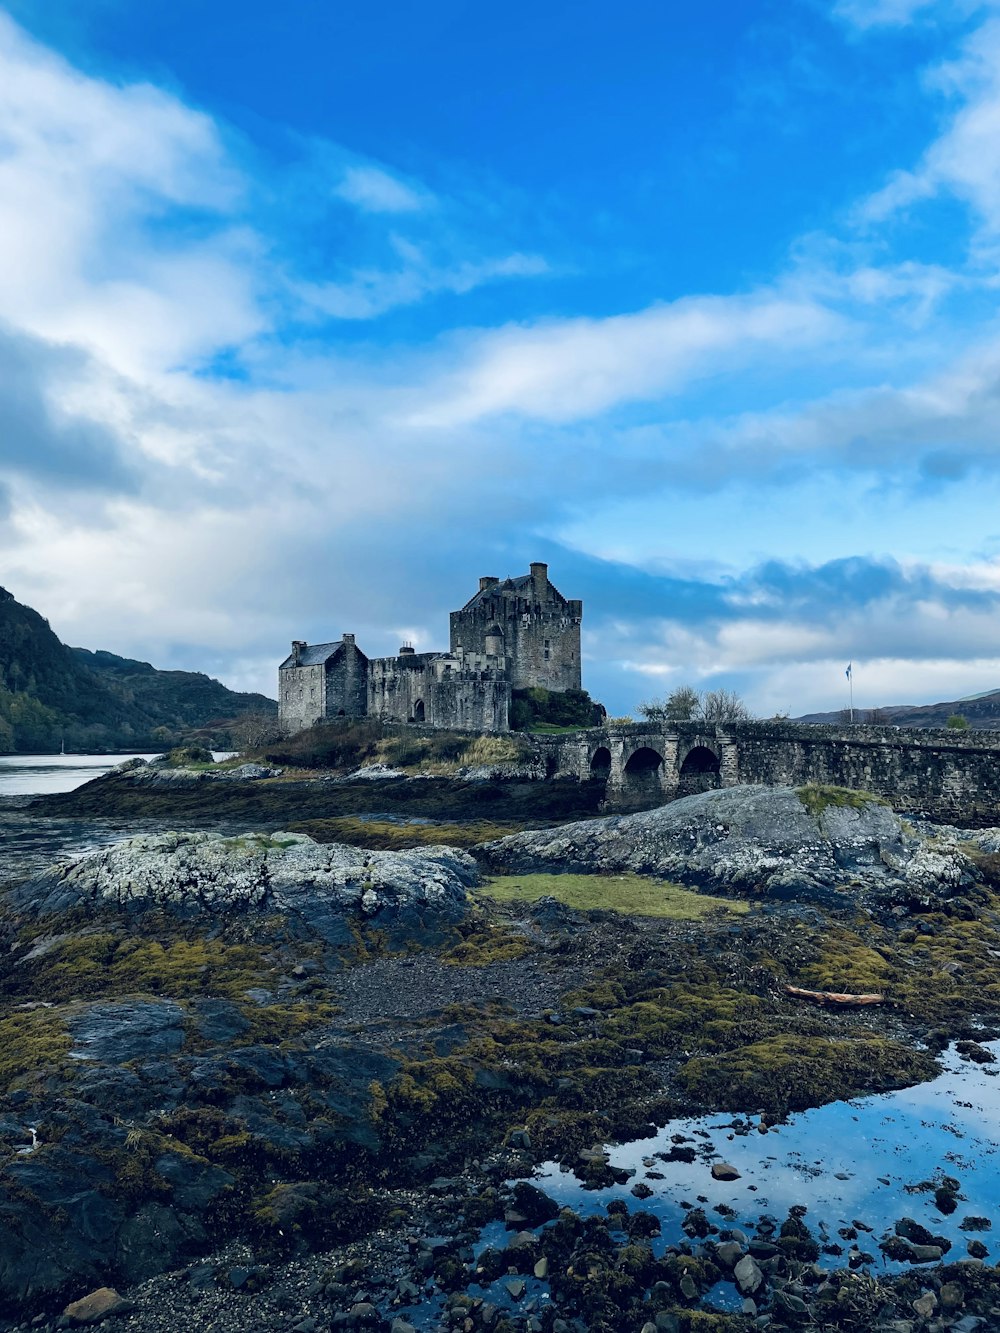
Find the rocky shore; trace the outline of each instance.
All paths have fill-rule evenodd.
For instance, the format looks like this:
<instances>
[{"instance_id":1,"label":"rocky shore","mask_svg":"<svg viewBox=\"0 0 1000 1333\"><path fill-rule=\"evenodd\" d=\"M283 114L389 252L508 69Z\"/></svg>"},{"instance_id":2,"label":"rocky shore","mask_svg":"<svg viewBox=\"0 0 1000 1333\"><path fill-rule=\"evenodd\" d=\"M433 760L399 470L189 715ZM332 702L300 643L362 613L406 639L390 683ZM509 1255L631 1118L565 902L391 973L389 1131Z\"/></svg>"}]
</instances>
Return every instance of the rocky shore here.
<instances>
[{"instance_id":1,"label":"rocky shore","mask_svg":"<svg viewBox=\"0 0 1000 1333\"><path fill-rule=\"evenodd\" d=\"M874 1280L887 1251L862 1233L836 1253L803 1215L761 1216L747 1231L689 1198L683 1236L665 1242L641 1182L598 1214L562 1207L528 1182L538 1163L561 1160L594 1190L621 1179L602 1145L646 1137L674 1117L721 1110L767 1117L928 1079L949 1040L980 1050L1000 1019L998 833L909 826L881 804L832 792L754 788L705 793L654 811L525 831L464 851L444 845L389 852L322 842L278 824L233 836L191 828L140 835L13 883L6 892L0 972L0 1310L8 1328L77 1327L87 1311L62 1312L96 1289L114 1288L99 1316L138 1333L189 1325L217 1329L450 1328L537 1332L779 1329L984 1330L997 1326L1000 1292L989 1246L971 1232L966 1254L948 1253L914 1226L894 1247L905 1272ZM608 910L578 912L554 900L498 901L489 878L558 871L594 874L613 910L616 874L636 872L750 904L751 910L635 917ZM162 799L301 786L259 776L241 783L136 784ZM833 1007L823 994L877 996L865 1007ZM103 788L120 819L124 776ZM304 805L328 815L314 783Z\"/></svg>"}]
</instances>

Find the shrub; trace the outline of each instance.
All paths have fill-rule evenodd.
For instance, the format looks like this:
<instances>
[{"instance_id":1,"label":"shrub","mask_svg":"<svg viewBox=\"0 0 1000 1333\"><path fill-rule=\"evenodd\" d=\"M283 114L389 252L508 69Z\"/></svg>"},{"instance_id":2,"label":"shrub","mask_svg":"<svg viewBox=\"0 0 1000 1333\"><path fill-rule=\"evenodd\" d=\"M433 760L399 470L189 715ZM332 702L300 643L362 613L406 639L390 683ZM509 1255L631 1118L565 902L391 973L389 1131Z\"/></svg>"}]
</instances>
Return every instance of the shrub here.
<instances>
[{"instance_id":1,"label":"shrub","mask_svg":"<svg viewBox=\"0 0 1000 1333\"><path fill-rule=\"evenodd\" d=\"M606 716L606 711L601 704L595 704L585 690L550 691L540 687L513 690L510 717L511 728L517 732L547 727L570 727L581 728L601 725Z\"/></svg>"}]
</instances>

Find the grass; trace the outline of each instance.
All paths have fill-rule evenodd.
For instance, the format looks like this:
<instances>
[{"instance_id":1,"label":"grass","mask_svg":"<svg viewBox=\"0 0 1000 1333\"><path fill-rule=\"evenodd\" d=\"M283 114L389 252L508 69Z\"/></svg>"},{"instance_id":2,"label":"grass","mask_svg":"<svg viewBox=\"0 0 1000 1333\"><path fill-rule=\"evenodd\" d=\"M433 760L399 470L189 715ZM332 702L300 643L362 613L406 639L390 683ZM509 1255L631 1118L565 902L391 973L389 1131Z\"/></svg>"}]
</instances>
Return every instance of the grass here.
<instances>
[{"instance_id":1,"label":"grass","mask_svg":"<svg viewBox=\"0 0 1000 1333\"><path fill-rule=\"evenodd\" d=\"M796 793L806 810L815 817L819 817L827 808L831 807L860 809L869 804L888 804L884 799L867 791L850 789L838 786L812 783L796 789Z\"/></svg>"},{"instance_id":2,"label":"grass","mask_svg":"<svg viewBox=\"0 0 1000 1333\"><path fill-rule=\"evenodd\" d=\"M594 874L539 874L496 877L486 881L480 891L497 900L507 902L532 902L548 895L577 910L605 909L628 915L658 917L679 920L696 920L718 910L747 913L748 904L692 891L671 882L630 874L613 876Z\"/></svg>"}]
</instances>

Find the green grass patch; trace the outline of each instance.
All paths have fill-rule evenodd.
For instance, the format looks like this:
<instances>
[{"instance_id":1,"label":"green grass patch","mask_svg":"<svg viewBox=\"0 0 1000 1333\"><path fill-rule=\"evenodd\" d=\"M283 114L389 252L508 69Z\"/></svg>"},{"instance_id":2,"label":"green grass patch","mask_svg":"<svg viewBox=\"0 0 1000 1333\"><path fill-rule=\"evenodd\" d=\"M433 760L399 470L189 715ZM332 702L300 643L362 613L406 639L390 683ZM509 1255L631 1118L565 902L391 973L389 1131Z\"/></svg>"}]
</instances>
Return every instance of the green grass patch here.
<instances>
[{"instance_id":1,"label":"green grass patch","mask_svg":"<svg viewBox=\"0 0 1000 1333\"><path fill-rule=\"evenodd\" d=\"M636 875L562 874L535 874L495 877L486 881L480 892L502 902L533 902L543 897L550 896L577 910L605 909L631 915L687 920L699 919L714 911L723 910L739 914L749 911L746 903L699 893L670 882Z\"/></svg>"},{"instance_id":2,"label":"green grass patch","mask_svg":"<svg viewBox=\"0 0 1000 1333\"><path fill-rule=\"evenodd\" d=\"M829 807L860 809L869 804L888 804L884 799L867 791L850 789L838 786L811 783L796 789L796 793L803 805L814 817L818 817Z\"/></svg>"}]
</instances>

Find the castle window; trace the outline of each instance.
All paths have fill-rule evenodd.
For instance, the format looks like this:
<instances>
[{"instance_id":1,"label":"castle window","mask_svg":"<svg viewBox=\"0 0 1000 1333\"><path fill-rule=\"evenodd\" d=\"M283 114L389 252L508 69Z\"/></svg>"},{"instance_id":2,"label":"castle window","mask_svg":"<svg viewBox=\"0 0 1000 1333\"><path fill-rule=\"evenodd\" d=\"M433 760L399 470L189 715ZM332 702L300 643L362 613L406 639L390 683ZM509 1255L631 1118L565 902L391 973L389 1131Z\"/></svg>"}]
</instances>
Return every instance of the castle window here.
<instances>
[{"instance_id":1,"label":"castle window","mask_svg":"<svg viewBox=\"0 0 1000 1333\"><path fill-rule=\"evenodd\" d=\"M548 661L550 658L550 651L547 646L544 650L544 660Z\"/></svg>"}]
</instances>

